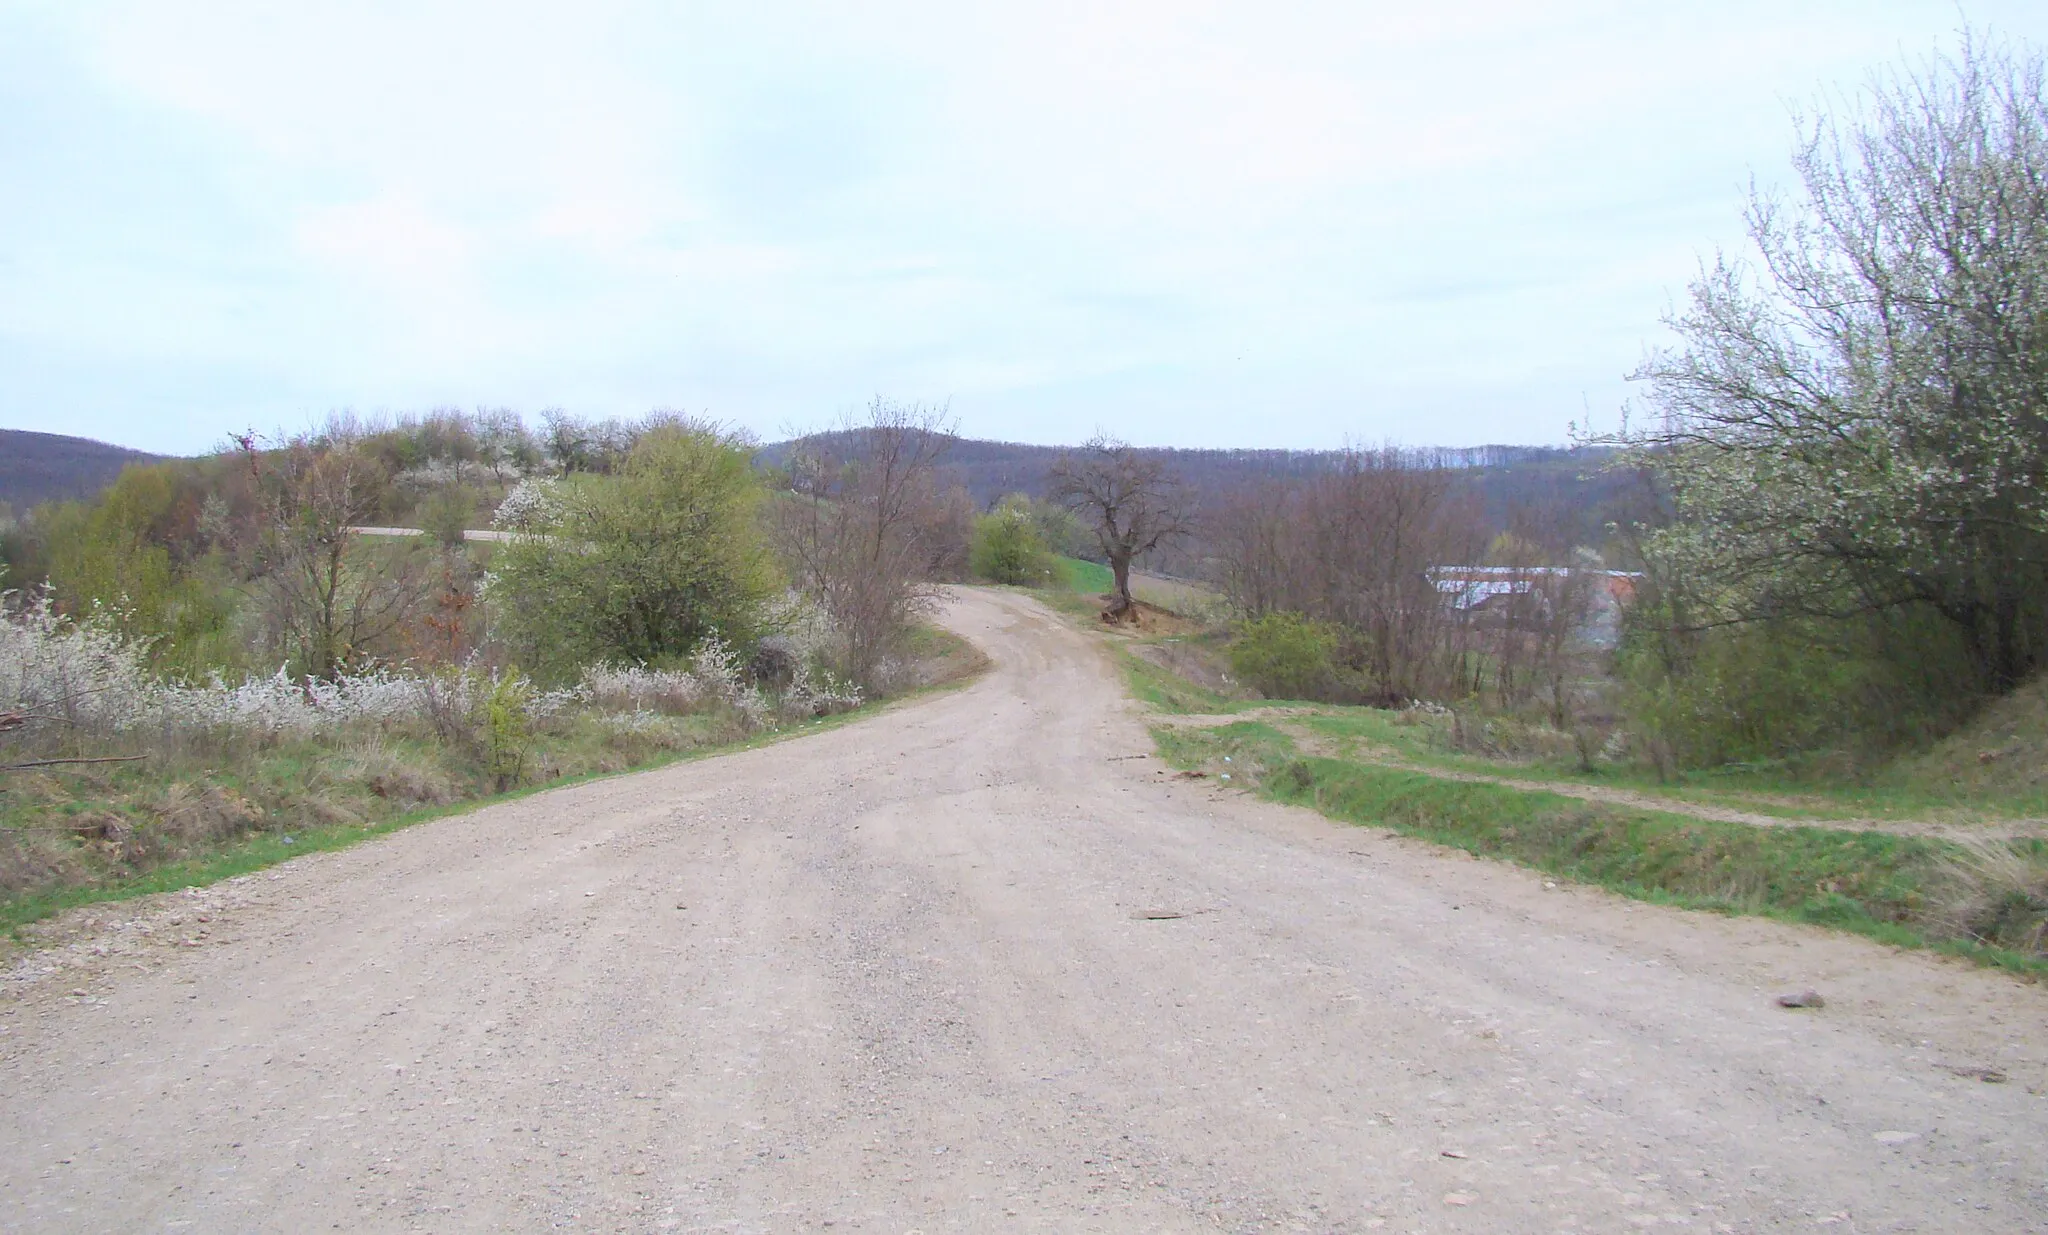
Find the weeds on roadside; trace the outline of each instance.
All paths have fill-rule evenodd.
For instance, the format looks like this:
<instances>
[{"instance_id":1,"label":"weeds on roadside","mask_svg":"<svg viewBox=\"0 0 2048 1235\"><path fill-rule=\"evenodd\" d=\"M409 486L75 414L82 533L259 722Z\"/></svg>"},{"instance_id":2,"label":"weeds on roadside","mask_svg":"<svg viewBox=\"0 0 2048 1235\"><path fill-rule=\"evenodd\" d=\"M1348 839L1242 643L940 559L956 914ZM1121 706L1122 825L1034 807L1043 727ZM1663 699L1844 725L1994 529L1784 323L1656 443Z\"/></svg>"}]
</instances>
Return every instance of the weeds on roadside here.
<instances>
[{"instance_id":1,"label":"weeds on roadside","mask_svg":"<svg viewBox=\"0 0 2048 1235\"><path fill-rule=\"evenodd\" d=\"M425 672L383 666L326 680L268 676L197 684L159 679L146 669L144 647L97 618L74 623L56 614L45 595L17 596L0 616L0 814L0 898L118 882L158 866L194 859L243 834L371 824L411 811L577 775L618 771L670 754L739 740L781 725L851 710L863 702L862 693L799 657L785 657L784 676L764 687L751 664L716 637L703 641L688 668L593 665L571 687L541 692L518 670L449 665Z\"/></svg>"},{"instance_id":2,"label":"weeds on roadside","mask_svg":"<svg viewBox=\"0 0 2048 1235\"><path fill-rule=\"evenodd\" d=\"M1974 838L1956 843L1943 862L1942 894L1934 914L1944 933L2030 956L2048 956L2048 845L2038 840L2016 843Z\"/></svg>"}]
</instances>

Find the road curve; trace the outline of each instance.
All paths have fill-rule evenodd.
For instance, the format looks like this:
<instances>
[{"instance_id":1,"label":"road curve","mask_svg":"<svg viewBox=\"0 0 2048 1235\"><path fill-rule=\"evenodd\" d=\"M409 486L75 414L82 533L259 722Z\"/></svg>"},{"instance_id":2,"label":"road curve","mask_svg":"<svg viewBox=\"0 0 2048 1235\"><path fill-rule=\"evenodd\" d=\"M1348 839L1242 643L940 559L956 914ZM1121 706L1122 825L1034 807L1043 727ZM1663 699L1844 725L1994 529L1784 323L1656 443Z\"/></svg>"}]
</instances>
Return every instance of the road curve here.
<instances>
[{"instance_id":1,"label":"road curve","mask_svg":"<svg viewBox=\"0 0 2048 1235\"><path fill-rule=\"evenodd\" d=\"M943 616L996 661L973 687L800 740L500 804L155 905L89 914L71 943L26 956L0 986L0 1226L10 1230L1225 1231L2025 1231L2048 1227L2048 998L1998 975L1816 931L1645 907L1166 776L1095 642L1014 594L956 591ZM1771 996L1810 985L1829 997L1819 1011L1780 1010Z\"/></svg>"}]
</instances>

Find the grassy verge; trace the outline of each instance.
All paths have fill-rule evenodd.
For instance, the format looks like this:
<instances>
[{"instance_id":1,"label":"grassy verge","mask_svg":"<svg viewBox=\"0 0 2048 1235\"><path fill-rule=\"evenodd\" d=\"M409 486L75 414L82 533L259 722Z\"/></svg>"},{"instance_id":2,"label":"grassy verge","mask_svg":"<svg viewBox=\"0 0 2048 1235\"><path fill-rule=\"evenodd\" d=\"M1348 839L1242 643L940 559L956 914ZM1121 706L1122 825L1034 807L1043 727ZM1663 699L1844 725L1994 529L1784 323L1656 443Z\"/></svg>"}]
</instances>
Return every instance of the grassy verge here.
<instances>
[{"instance_id":1,"label":"grassy verge","mask_svg":"<svg viewBox=\"0 0 2048 1235\"><path fill-rule=\"evenodd\" d=\"M0 835L16 865L41 863L37 882L0 897L0 928L20 940L22 927L78 906L203 886L310 853L341 849L418 823L558 788L742 750L837 727L929 694L959 688L977 676L989 663L970 643L936 627L919 627L906 649L923 667L928 684L828 717L742 733L712 716L682 716L635 728L609 727L597 718L580 718L540 737L527 783L501 792L465 765L462 755L418 731L364 732L340 742L294 741L253 748L218 768L195 766L173 754L146 762L10 780L0 792Z\"/></svg>"},{"instance_id":2,"label":"grassy verge","mask_svg":"<svg viewBox=\"0 0 2048 1235\"><path fill-rule=\"evenodd\" d=\"M1130 655L1130 648L1160 641L1139 636L1117 646L1132 694L1171 714L1221 714L1276 707L1288 708L1291 724L1325 738L1330 746L1370 751L1425 767L1561 784L1617 788L1682 804L1723 807L1789 820L1921 820L1961 826L1976 822L2048 817L2048 676L1992 707L1974 724L1928 751L1899 758L1867 774L1849 773L1827 758L1682 771L1665 778L1640 760L1597 756L1586 767L1572 735L1528 718L1480 712L1463 715L1463 735L1455 735L1449 714L1288 700L1246 700L1203 687L1160 659ZM1049 607L1076 618L1094 616L1092 600L1050 589L1037 594ZM1227 628L1211 623L1209 629L1163 642L1207 643L1210 661L1224 662Z\"/></svg>"},{"instance_id":3,"label":"grassy verge","mask_svg":"<svg viewBox=\"0 0 2048 1235\"><path fill-rule=\"evenodd\" d=\"M1516 761L1463 754L1448 739L1449 717L1426 712L1233 698L1174 671L1180 662L1137 654L1145 641L1118 640L1113 649L1133 695L1164 715L1250 715L1216 728L1157 726L1151 731L1163 757L1178 767L1204 770L1276 801L1305 805L1339 821L1383 827L1482 856L1503 859L1646 901L1724 913L1748 914L1848 931L1896 946L1934 948L2036 980L2048 975L2048 842L1979 846L1891 833L1796 827L1798 818L1904 817L1932 802L1952 801L1924 785L1820 786L1774 779L1770 769L1739 769L1671 784L1619 764L1587 771L1557 756ZM1732 806L1793 821L1796 825L1765 827L1703 819L1679 812L1593 802L1540 789L1452 779L1383 764L1389 758L1421 767L1558 783L1623 787L1684 802ZM1320 754L1303 757L1288 729L1314 737ZM1257 718L1258 709L1286 708L1277 725ZM1998 750L2026 754L2016 737ZM1987 794L1969 799L1982 818Z\"/></svg>"},{"instance_id":4,"label":"grassy verge","mask_svg":"<svg viewBox=\"0 0 2048 1235\"><path fill-rule=\"evenodd\" d=\"M1114 650L1125 675L1128 688L1135 697L1165 713L1180 715L1209 715L1230 713L1252 706L1190 681L1184 677L1119 647Z\"/></svg>"},{"instance_id":5,"label":"grassy verge","mask_svg":"<svg viewBox=\"0 0 2048 1235\"><path fill-rule=\"evenodd\" d=\"M1409 762L1449 769L1560 783L1610 786L1684 802L1729 807L1785 819L1936 819L1960 824L1990 818L2036 817L2048 813L2048 794L2037 788L1989 790L1977 785L1945 784L1925 776L1880 776L1852 784L1809 779L1785 768L1736 766L1682 773L1663 781L1650 769L1627 763L1598 762L1589 771L1569 755L1493 758L1459 753L1451 747L1448 717L1390 712L1380 709L1307 704L1295 723L1337 743L1381 748ZM1466 723L1482 727L1492 722L1482 718ZM1554 745L1568 742L1559 734Z\"/></svg>"},{"instance_id":6,"label":"grassy verge","mask_svg":"<svg viewBox=\"0 0 2048 1235\"><path fill-rule=\"evenodd\" d=\"M1203 685L1186 675L1132 650L1152 644L1155 651L1167 645L1214 645L1214 634L1147 636L1124 632L1110 644L1110 650L1133 696L1162 712L1179 715L1207 715L1231 713L1269 705L1261 701L1234 697ZM1038 601L1092 633L1104 630L1098 621L1099 607L1094 596L1048 590L1029 592Z\"/></svg>"},{"instance_id":7,"label":"grassy verge","mask_svg":"<svg viewBox=\"0 0 2048 1235\"><path fill-rule=\"evenodd\" d=\"M1077 558L1061 557L1056 560L1060 569L1060 585L1065 591L1086 594L1100 594L1109 592L1114 585L1113 574L1106 565Z\"/></svg>"},{"instance_id":8,"label":"grassy verge","mask_svg":"<svg viewBox=\"0 0 2048 1235\"><path fill-rule=\"evenodd\" d=\"M1957 928L1956 873L1968 857L1956 846L1929 838L1794 827L1757 827L1592 803L1543 791L1440 779L1427 774L1331 758L1299 756L1287 735L1265 723L1242 722L1204 731L1155 727L1154 737L1169 763L1222 775L1275 801L1304 805L1343 822L1379 826L1480 855L1508 860L1643 900L1726 913L1753 914L1854 932L1896 946L1937 948L2036 979L2048 974L2048 957L2040 949L2040 905L1993 937L2032 942L2031 948L2002 946ZM2048 845L2020 846L2036 864L2048 859Z\"/></svg>"}]
</instances>

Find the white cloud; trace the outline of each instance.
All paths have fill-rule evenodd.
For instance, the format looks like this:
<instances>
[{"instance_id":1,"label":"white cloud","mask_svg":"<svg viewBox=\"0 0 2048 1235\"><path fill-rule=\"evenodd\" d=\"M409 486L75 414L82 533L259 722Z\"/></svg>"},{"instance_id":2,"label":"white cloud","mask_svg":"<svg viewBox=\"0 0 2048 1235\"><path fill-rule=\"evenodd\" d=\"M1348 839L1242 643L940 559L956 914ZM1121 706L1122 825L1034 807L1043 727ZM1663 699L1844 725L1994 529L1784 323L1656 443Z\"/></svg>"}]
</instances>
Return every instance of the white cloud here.
<instances>
[{"instance_id":1,"label":"white cloud","mask_svg":"<svg viewBox=\"0 0 2048 1235\"><path fill-rule=\"evenodd\" d=\"M874 391L953 400L976 431L1043 440L1115 422L1136 438L1249 444L1556 438L1586 400L1607 408L1697 251L1737 238L1741 181L1782 171L1788 101L1940 40L1958 21L1940 0L1646 7L1622 3L1286 4L1073 0L971 5L908 2L680 7L657 3L109 3L0 6L0 97L38 116L35 140L0 145L0 178L31 189L0 201L0 423L83 424L132 441L164 417L123 421L121 409L185 400L188 447L214 441L223 422L298 418L337 405L573 402L600 413L675 403L774 427L822 419ZM2041 39L2048 16L2009 1L1971 13ZM26 365L36 347L78 363Z\"/></svg>"},{"instance_id":2,"label":"white cloud","mask_svg":"<svg viewBox=\"0 0 2048 1235\"><path fill-rule=\"evenodd\" d=\"M400 296L411 296L433 288L468 282L477 245L473 234L434 217L411 198L389 193L364 201L309 211L299 225L299 239L308 251L332 264L339 277L370 281Z\"/></svg>"}]
</instances>

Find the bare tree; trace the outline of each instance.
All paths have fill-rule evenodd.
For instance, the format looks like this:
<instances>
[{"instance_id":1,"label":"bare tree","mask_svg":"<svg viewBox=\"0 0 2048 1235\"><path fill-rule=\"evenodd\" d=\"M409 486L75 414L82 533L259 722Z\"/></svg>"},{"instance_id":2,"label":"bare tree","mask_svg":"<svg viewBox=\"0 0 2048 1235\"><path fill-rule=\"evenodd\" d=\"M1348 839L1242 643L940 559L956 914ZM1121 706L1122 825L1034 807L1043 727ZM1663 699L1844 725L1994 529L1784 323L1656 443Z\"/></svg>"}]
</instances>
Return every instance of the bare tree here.
<instances>
[{"instance_id":1,"label":"bare tree","mask_svg":"<svg viewBox=\"0 0 2048 1235\"><path fill-rule=\"evenodd\" d=\"M1334 466L1315 476L1274 482L1226 504L1216 521L1213 540L1227 597L1246 616L1292 611L1341 631L1337 660L1352 696L1388 703L1458 694L1470 630L1438 591L1431 572L1444 565L1471 561L1476 547L1472 512L1452 497L1448 471L1391 450L1349 450Z\"/></svg>"},{"instance_id":2,"label":"bare tree","mask_svg":"<svg viewBox=\"0 0 2048 1235\"><path fill-rule=\"evenodd\" d=\"M275 451L260 451L252 434L238 439L263 501L250 550L253 578L276 644L308 675L328 679L371 656L382 641L410 622L434 587L425 546L401 542L381 561L371 562L358 549L356 527L374 519L386 474L378 464L346 442L296 440Z\"/></svg>"},{"instance_id":3,"label":"bare tree","mask_svg":"<svg viewBox=\"0 0 2048 1235\"><path fill-rule=\"evenodd\" d=\"M959 506L938 487L938 466L953 440L954 422L945 406L895 403L877 396L860 419L851 418L836 432L811 436L789 464L789 492L774 507L772 523L775 542L800 588L829 614L844 641L848 675L871 687L918 611L928 602L930 574L936 562L950 560L951 550L938 543L948 524L946 512Z\"/></svg>"},{"instance_id":4,"label":"bare tree","mask_svg":"<svg viewBox=\"0 0 2048 1235\"><path fill-rule=\"evenodd\" d=\"M1609 584L1603 565L1597 557L1578 556L1571 567L1551 572L1538 584L1544 598L1534 636L1534 658L1551 725L1560 730L1575 729L1576 695L1574 683L1584 662L1587 632L1600 594Z\"/></svg>"},{"instance_id":5,"label":"bare tree","mask_svg":"<svg viewBox=\"0 0 2048 1235\"><path fill-rule=\"evenodd\" d=\"M1286 597L1290 586L1288 552L1295 539L1289 512L1300 481L1269 480L1228 495L1208 522L1209 548L1213 555L1219 584L1236 611L1253 620L1287 608Z\"/></svg>"},{"instance_id":6,"label":"bare tree","mask_svg":"<svg viewBox=\"0 0 2048 1235\"><path fill-rule=\"evenodd\" d=\"M1136 557L1190 534L1194 525L1193 497L1162 460L1140 452L1121 441L1100 434L1075 451L1063 453L1051 468L1049 494L1091 526L1112 571L1115 592L1103 619L1117 622L1136 615L1130 588L1131 564Z\"/></svg>"}]
</instances>

